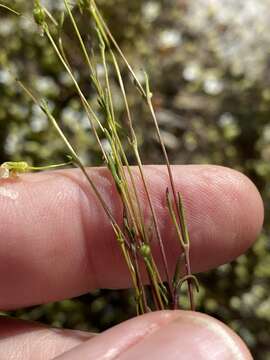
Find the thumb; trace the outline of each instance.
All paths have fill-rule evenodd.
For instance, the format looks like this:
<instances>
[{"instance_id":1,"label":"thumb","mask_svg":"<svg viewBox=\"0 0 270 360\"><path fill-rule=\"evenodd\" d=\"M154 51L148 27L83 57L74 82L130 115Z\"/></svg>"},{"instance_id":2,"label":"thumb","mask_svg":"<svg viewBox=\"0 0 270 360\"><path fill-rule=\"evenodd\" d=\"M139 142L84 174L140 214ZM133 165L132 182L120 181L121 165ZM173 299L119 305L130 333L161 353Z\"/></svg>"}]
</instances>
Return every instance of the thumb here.
<instances>
[{"instance_id":1,"label":"thumb","mask_svg":"<svg viewBox=\"0 0 270 360\"><path fill-rule=\"evenodd\" d=\"M199 313L184 311L165 311L161 312L155 312L135 318L119 325L83 343L57 358L59 360L83 359L116 360L151 359L160 360L192 359L201 360L208 359L229 360L251 360L252 356L242 340L228 327L212 317Z\"/></svg>"}]
</instances>

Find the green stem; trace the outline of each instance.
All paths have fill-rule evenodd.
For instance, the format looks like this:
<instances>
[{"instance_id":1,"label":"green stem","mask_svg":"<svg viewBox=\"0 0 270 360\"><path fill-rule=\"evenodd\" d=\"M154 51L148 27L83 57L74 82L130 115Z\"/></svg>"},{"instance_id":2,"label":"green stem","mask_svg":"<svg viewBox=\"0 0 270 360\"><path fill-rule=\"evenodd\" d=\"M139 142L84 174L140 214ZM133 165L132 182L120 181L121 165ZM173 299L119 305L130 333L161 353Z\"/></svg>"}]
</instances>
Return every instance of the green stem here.
<instances>
[{"instance_id":1,"label":"green stem","mask_svg":"<svg viewBox=\"0 0 270 360\"><path fill-rule=\"evenodd\" d=\"M21 14L15 10L3 4L0 4L0 7L5 9L9 11L18 16L22 15Z\"/></svg>"},{"instance_id":2,"label":"green stem","mask_svg":"<svg viewBox=\"0 0 270 360\"><path fill-rule=\"evenodd\" d=\"M172 293L172 290L169 273L169 269L165 252L161 235L159 229L156 213L153 206L151 197L148 188L143 170L141 159L139 153L136 136L134 129L131 115L126 94L125 88L117 61L112 50L111 49L111 54L115 68L118 78L118 80L124 101L127 113L129 128L131 135L132 140L131 141L133 149L139 169L140 175L142 179L144 188L150 208L151 213L153 218L155 230L161 251L163 263L168 284ZM140 211L140 215L142 218L142 214Z\"/></svg>"},{"instance_id":3,"label":"green stem","mask_svg":"<svg viewBox=\"0 0 270 360\"><path fill-rule=\"evenodd\" d=\"M104 157L106 160L106 154L104 150L99 137L97 133L95 128L95 124L93 120L93 118L103 132L105 130L104 129L99 120L97 116L85 97L81 90L79 85L72 72L69 66L66 62L52 37L48 28L47 25L44 25L44 30L56 53L61 62L65 68L67 72L71 78L82 101L84 107L88 116L92 130L93 130L95 137L102 151Z\"/></svg>"},{"instance_id":4,"label":"green stem","mask_svg":"<svg viewBox=\"0 0 270 360\"><path fill-rule=\"evenodd\" d=\"M72 165L73 163L73 161L70 161L65 163L52 165L36 167L30 166L27 168L30 170L38 171L41 170L46 170L60 168L65 166Z\"/></svg>"}]
</instances>

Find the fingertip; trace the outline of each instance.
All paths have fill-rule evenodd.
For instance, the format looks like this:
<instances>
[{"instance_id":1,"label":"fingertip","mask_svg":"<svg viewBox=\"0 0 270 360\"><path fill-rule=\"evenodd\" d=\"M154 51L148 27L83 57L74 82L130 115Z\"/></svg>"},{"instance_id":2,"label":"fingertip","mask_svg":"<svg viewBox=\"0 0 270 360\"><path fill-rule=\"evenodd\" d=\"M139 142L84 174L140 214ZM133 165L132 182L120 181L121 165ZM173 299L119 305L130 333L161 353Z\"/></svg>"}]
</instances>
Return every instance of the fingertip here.
<instances>
[{"instance_id":1,"label":"fingertip","mask_svg":"<svg viewBox=\"0 0 270 360\"><path fill-rule=\"evenodd\" d=\"M219 166L196 166L189 172L193 174L190 181L193 183L193 193L190 194L185 191L185 195L189 219L191 239L192 255L192 263L195 271L204 271L224 263L231 261L243 253L253 244L261 230L264 217L264 209L262 199L258 190L252 181L245 175L235 170ZM204 259L213 259L205 263ZM212 248L209 244L215 244ZM187 185L184 190L188 188Z\"/></svg>"},{"instance_id":2,"label":"fingertip","mask_svg":"<svg viewBox=\"0 0 270 360\"><path fill-rule=\"evenodd\" d=\"M234 258L238 257L249 249L257 239L262 229L264 218L264 207L262 198L255 184L244 174L235 170L223 167L223 180L227 187L227 195L228 213L230 213L231 226L228 222L228 226L235 230L235 234L231 239L231 244L234 249Z\"/></svg>"},{"instance_id":3,"label":"fingertip","mask_svg":"<svg viewBox=\"0 0 270 360\"><path fill-rule=\"evenodd\" d=\"M263 201L258 189L252 181L244 174L234 170L228 169L227 171L232 173L235 179L235 183L234 187L235 191L235 196L238 196L239 210L240 217L238 221L245 225L241 227L239 234L239 238L244 239L244 247L239 249L240 254L251 246L257 238L260 233L261 232L264 220L264 206Z\"/></svg>"}]
</instances>

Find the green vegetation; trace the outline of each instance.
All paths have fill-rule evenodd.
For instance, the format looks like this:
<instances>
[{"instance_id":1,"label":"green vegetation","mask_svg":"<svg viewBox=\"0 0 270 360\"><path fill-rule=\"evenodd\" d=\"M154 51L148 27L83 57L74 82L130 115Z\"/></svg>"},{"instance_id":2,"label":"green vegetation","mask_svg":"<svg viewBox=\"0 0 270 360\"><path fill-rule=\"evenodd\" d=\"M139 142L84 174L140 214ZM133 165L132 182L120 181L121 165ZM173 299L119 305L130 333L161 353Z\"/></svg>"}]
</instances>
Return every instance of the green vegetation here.
<instances>
[{"instance_id":1,"label":"green vegetation","mask_svg":"<svg viewBox=\"0 0 270 360\"><path fill-rule=\"evenodd\" d=\"M146 67L154 95L152 102L161 126L161 132L172 163L211 163L233 167L247 174L257 185L264 198L267 215L269 208L270 149L269 140L270 92L269 67L265 45L270 46L268 21L261 16L253 17L253 26L264 27L265 32L251 31L251 26L239 25L224 14L222 23L219 16L220 9L207 8L205 0L197 1L205 7L198 13L196 2L174 1L107 1L98 1L113 33L126 56L132 63L135 73L146 89L147 81L141 74L140 69ZM18 17L2 8L0 12L0 105L0 163L20 159L37 166L50 163L55 164L66 162L66 148L46 117L14 80L14 74L28 87L48 100L49 109L54 108L54 117L60 121L63 131L69 134L69 138L83 163L95 165L102 161L95 135L89 135L90 126L73 83L66 73L42 30L33 24L31 2L13 1L12 8L25 15ZM200 276L201 291L197 300L198 309L223 320L240 333L251 348L256 359L268 359L270 312L269 288L270 270L269 239L269 222L266 217L265 232L250 252L231 264L223 266L215 271ZM17 316L28 319L39 320L59 326L102 330L125 319L134 314L134 302L129 291L98 291L77 299L15 312ZM129 70L121 65L121 75L125 84L131 111L136 117L136 130L138 147L143 155L143 163L160 163L163 156L156 134L155 126L137 91L129 80ZM65 51L83 90L97 107L92 110L99 112L96 91L89 83L89 68L82 58L76 35L73 30L71 22L64 21L61 38L70 44ZM126 119L126 104L123 100L118 77L113 76L110 84L115 100L115 116L122 121ZM128 159L132 163L137 159L128 143L123 146ZM81 26L88 50L99 51ZM51 3L51 14L58 14L61 1ZM101 55L96 59L99 73L104 75ZM76 21L87 21L77 9L74 13ZM101 136L103 146L108 146L108 138ZM182 302L188 306L188 297L181 296ZM237 54L236 38L242 47ZM148 249L143 247L140 252L147 255ZM242 50L246 56L240 56Z\"/></svg>"}]
</instances>

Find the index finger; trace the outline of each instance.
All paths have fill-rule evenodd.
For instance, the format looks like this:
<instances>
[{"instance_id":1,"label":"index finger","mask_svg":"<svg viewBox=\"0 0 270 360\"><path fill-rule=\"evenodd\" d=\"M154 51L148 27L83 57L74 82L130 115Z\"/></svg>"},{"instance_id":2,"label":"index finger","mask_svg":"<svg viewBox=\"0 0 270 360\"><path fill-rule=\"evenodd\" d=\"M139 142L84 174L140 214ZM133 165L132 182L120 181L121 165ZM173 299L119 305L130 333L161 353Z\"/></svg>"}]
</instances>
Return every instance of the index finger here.
<instances>
[{"instance_id":1,"label":"index finger","mask_svg":"<svg viewBox=\"0 0 270 360\"><path fill-rule=\"evenodd\" d=\"M76 296L95 288L115 288L129 286L129 275L107 216L79 170L68 170L24 176L14 183L4 182L0 184L0 281L2 292L0 300L0 309L10 309L53 301ZM263 217L263 208L261 199L254 185L244 176L236 172L225 168L213 166L175 166L173 170L176 188L183 195L192 244L191 251L192 271L203 271L231 260L242 253L252 244L261 228ZM145 172L156 211L170 266L172 273L180 250L165 202L165 191L169 183L165 166L150 166L145 168ZM109 173L104 169L88 169L90 174L116 219L121 223L122 207ZM145 195L138 175L137 182L141 203L146 204ZM155 255L160 259L158 248ZM149 209L145 206L146 217Z\"/></svg>"}]
</instances>

